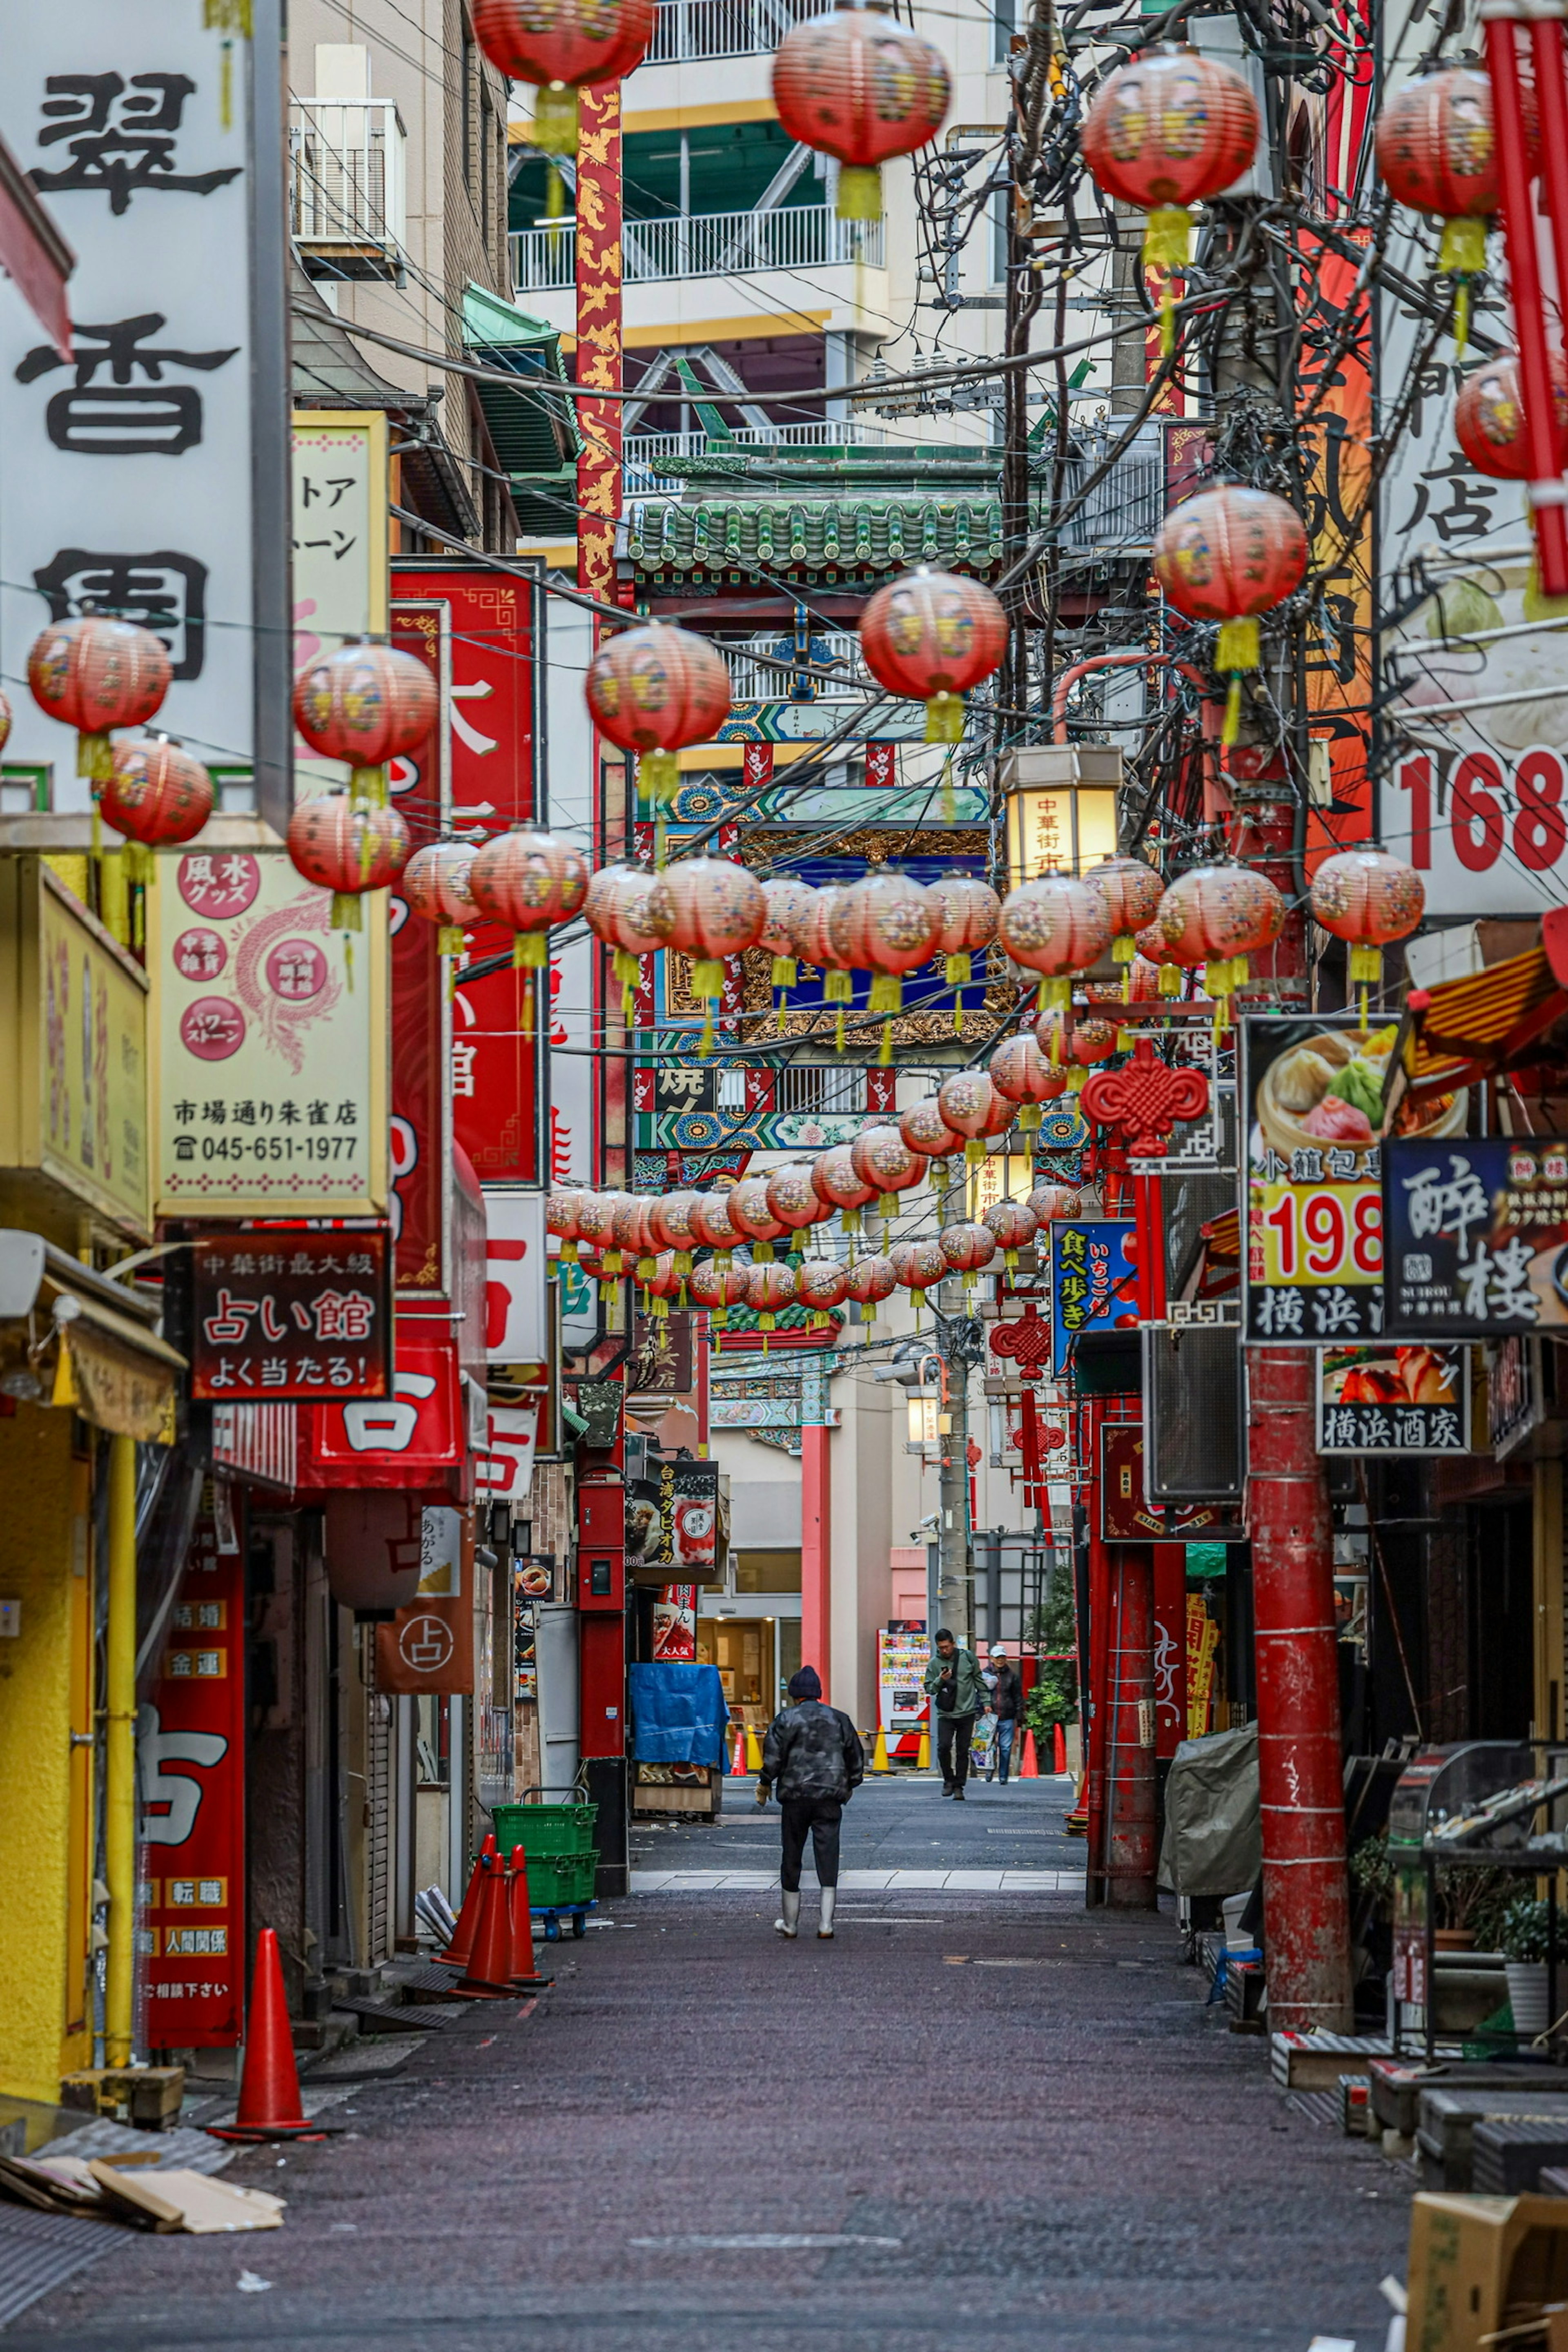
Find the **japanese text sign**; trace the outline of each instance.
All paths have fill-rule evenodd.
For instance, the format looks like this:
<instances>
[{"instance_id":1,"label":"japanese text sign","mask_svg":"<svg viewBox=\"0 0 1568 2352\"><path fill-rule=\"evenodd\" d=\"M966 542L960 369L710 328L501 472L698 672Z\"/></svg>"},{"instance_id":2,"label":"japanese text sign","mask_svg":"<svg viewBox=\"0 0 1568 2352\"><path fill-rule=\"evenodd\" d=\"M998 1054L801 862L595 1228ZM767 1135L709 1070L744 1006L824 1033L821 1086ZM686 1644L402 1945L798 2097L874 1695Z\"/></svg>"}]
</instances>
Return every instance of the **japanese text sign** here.
<instances>
[{"instance_id":1,"label":"japanese text sign","mask_svg":"<svg viewBox=\"0 0 1568 2352\"><path fill-rule=\"evenodd\" d=\"M1401 1337L1426 1339L1568 1330L1568 1138L1472 1139L1398 1139L1386 1148L1384 1183L1389 1230L1388 1322Z\"/></svg>"},{"instance_id":2,"label":"japanese text sign","mask_svg":"<svg viewBox=\"0 0 1568 2352\"><path fill-rule=\"evenodd\" d=\"M1050 1223L1050 1298L1053 1375L1060 1375L1069 1364L1074 1342L1085 1330L1098 1334L1137 1324L1136 1277L1129 1246L1133 1239L1131 1223L1121 1221L1054 1221Z\"/></svg>"},{"instance_id":3,"label":"japanese text sign","mask_svg":"<svg viewBox=\"0 0 1568 2352\"><path fill-rule=\"evenodd\" d=\"M154 1202L157 1214L221 1219L283 1214L378 1216L385 1213L388 1178L386 926L381 893L363 900L365 929L356 935L330 928L331 894L301 881L283 850L162 853L156 887L148 895L148 961L154 977Z\"/></svg>"},{"instance_id":4,"label":"japanese text sign","mask_svg":"<svg viewBox=\"0 0 1568 2352\"><path fill-rule=\"evenodd\" d=\"M358 1231L263 1229L250 1232L204 1235L193 1242L192 1394L196 1400L377 1398L386 1396L393 1342L387 1229Z\"/></svg>"},{"instance_id":5,"label":"japanese text sign","mask_svg":"<svg viewBox=\"0 0 1568 2352\"><path fill-rule=\"evenodd\" d=\"M1226 1516L1217 1506L1194 1504L1177 1507L1166 1511L1147 1502L1145 1487L1143 1428L1140 1423L1101 1424L1100 1535L1105 1542L1136 1542L1184 1538L1187 1534L1220 1524Z\"/></svg>"},{"instance_id":6,"label":"japanese text sign","mask_svg":"<svg viewBox=\"0 0 1568 2352\"><path fill-rule=\"evenodd\" d=\"M420 1579L416 1600L397 1611L392 1622L377 1626L376 1671L378 1690L395 1694L465 1694L474 1690L473 1537L467 1514L437 1505L422 1513Z\"/></svg>"},{"instance_id":7,"label":"japanese text sign","mask_svg":"<svg viewBox=\"0 0 1568 2352\"><path fill-rule=\"evenodd\" d=\"M184 1577L167 1622L161 1673L138 1726L141 1865L146 1927L140 1966L145 2042L153 2046L226 2046L240 2040L244 1977L245 1806L244 1761L246 1716L244 1550L231 1512L208 1510L198 1516L192 1536Z\"/></svg>"},{"instance_id":8,"label":"japanese text sign","mask_svg":"<svg viewBox=\"0 0 1568 2352\"><path fill-rule=\"evenodd\" d=\"M1469 1449L1470 1396L1468 1350L1460 1346L1390 1345L1378 1349L1324 1349L1319 1359L1318 1449L1320 1453L1414 1454L1460 1454Z\"/></svg>"},{"instance_id":9,"label":"japanese text sign","mask_svg":"<svg viewBox=\"0 0 1568 2352\"><path fill-rule=\"evenodd\" d=\"M389 464L387 419L380 411L297 411L292 419L291 464L292 530L291 537L295 673L348 641L387 630L389 581L386 488ZM296 736L296 790L300 798L342 782L342 767L315 754Z\"/></svg>"},{"instance_id":10,"label":"japanese text sign","mask_svg":"<svg viewBox=\"0 0 1568 2352\"><path fill-rule=\"evenodd\" d=\"M405 1327L397 1333L391 1394L381 1401L320 1402L308 1418L309 1460L300 1460L300 1481L302 1486L417 1487L441 1484L447 1470L461 1465L466 1455L467 1423L455 1346L451 1340L417 1338Z\"/></svg>"},{"instance_id":11,"label":"japanese text sign","mask_svg":"<svg viewBox=\"0 0 1568 2352\"><path fill-rule=\"evenodd\" d=\"M1253 1340L1340 1341L1377 1336L1382 1329L1383 1214L1373 1118L1380 1119L1383 1076L1394 1034L1393 1027L1371 1036L1328 1018L1289 1020L1268 1014L1244 1019L1242 1096L1247 1124L1244 1261L1244 1336Z\"/></svg>"},{"instance_id":12,"label":"japanese text sign","mask_svg":"<svg viewBox=\"0 0 1568 2352\"><path fill-rule=\"evenodd\" d=\"M41 337L33 315L13 297L0 314L0 431L7 458L0 528L0 631L18 667L20 653L46 623L95 609L153 629L170 649L174 680L160 719L206 761L248 768L253 755L252 621L276 625L277 614L259 610L252 494L252 401L272 394L250 337L252 233L244 90L226 110L221 99L225 44L195 7L125 7L121 0L62 0L7 11L0 131L78 258L69 290L75 344L69 362ZM78 775L71 737L24 695L16 697L9 758L52 766L55 808L87 810L90 786ZM247 72L249 43L231 51Z\"/></svg>"}]
</instances>

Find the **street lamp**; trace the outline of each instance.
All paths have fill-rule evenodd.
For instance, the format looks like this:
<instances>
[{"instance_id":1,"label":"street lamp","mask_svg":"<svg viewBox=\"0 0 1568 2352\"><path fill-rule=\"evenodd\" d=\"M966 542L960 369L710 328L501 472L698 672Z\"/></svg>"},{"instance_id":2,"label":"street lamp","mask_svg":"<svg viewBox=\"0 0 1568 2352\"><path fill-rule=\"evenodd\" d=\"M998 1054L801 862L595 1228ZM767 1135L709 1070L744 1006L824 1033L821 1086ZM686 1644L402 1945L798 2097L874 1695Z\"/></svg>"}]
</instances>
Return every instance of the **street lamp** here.
<instances>
[{"instance_id":1,"label":"street lamp","mask_svg":"<svg viewBox=\"0 0 1568 2352\"><path fill-rule=\"evenodd\" d=\"M1121 781L1122 755L1117 746L1088 744L1023 746L1003 756L1000 779L1005 798L1009 887L1053 872L1079 876L1118 852L1117 796Z\"/></svg>"}]
</instances>

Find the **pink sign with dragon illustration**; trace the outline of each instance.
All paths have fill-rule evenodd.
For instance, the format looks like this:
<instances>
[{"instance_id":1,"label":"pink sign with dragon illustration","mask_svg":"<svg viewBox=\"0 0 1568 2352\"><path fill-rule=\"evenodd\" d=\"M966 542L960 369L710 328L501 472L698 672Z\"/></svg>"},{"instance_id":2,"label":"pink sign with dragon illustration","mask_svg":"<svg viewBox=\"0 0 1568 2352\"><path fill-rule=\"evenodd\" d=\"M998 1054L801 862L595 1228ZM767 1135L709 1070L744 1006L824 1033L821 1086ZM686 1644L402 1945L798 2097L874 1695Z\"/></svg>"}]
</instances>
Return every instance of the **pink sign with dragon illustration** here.
<instances>
[{"instance_id":1,"label":"pink sign with dragon illustration","mask_svg":"<svg viewBox=\"0 0 1568 2352\"><path fill-rule=\"evenodd\" d=\"M282 850L173 853L160 856L158 887L149 894L149 965L156 973L155 1212L223 1219L279 1213L374 1216L384 1213L387 1178L384 898L365 901L366 928L356 936L331 929L331 894L303 882Z\"/></svg>"}]
</instances>

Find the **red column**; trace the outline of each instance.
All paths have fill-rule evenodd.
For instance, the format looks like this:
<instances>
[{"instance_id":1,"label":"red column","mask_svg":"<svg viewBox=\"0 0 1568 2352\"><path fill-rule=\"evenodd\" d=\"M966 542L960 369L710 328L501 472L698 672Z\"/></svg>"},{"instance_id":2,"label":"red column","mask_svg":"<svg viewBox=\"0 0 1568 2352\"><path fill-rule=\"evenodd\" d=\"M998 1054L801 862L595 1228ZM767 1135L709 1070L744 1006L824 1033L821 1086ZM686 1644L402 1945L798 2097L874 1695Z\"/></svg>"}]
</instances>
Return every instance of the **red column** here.
<instances>
[{"instance_id":1,"label":"red column","mask_svg":"<svg viewBox=\"0 0 1568 2352\"><path fill-rule=\"evenodd\" d=\"M1108 1657L1107 1821L1105 1903L1111 1908L1156 1908L1156 1872L1152 1548L1144 1544L1109 1547L1111 1606Z\"/></svg>"},{"instance_id":2,"label":"red column","mask_svg":"<svg viewBox=\"0 0 1568 2352\"><path fill-rule=\"evenodd\" d=\"M1185 1544L1174 1542L1152 1545L1154 1649L1155 1752L1157 1760L1168 1760L1187 1734L1187 1699Z\"/></svg>"},{"instance_id":3,"label":"red column","mask_svg":"<svg viewBox=\"0 0 1568 2352\"><path fill-rule=\"evenodd\" d=\"M1084 1713L1087 1774L1087 1904L1091 1908L1105 1901L1106 1752L1110 1597L1110 1564L1107 1548L1100 1537L1100 1406L1092 1399L1084 1405L1085 1457L1091 1469L1086 1491L1089 1612L1089 1683Z\"/></svg>"},{"instance_id":4,"label":"red column","mask_svg":"<svg viewBox=\"0 0 1568 2352\"><path fill-rule=\"evenodd\" d=\"M1349 1961L1349 1927L1331 1517L1315 1439L1316 1355L1306 1348L1255 1348L1250 1350L1249 1507L1252 1535L1265 1921L1270 2025L1276 2030L1351 2031L1353 2014Z\"/></svg>"},{"instance_id":5,"label":"red column","mask_svg":"<svg viewBox=\"0 0 1568 2352\"><path fill-rule=\"evenodd\" d=\"M808 1423L802 1432L802 1664L815 1665L820 1678L825 1700L830 1698L831 1629L831 1501L829 1428Z\"/></svg>"}]
</instances>

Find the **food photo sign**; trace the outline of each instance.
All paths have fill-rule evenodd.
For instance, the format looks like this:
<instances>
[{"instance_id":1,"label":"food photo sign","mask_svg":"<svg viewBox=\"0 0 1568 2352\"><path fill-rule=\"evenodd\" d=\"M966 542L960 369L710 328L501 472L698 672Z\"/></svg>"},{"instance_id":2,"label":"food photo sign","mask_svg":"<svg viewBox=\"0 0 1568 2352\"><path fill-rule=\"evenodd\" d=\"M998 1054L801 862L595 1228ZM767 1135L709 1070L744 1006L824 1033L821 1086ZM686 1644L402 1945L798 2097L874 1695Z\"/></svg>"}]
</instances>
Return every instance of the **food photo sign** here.
<instances>
[{"instance_id":1,"label":"food photo sign","mask_svg":"<svg viewBox=\"0 0 1568 2352\"><path fill-rule=\"evenodd\" d=\"M1321 1454L1462 1454L1470 1448L1469 1350L1463 1346L1391 1343L1379 1348L1325 1349L1320 1353L1318 1451Z\"/></svg>"}]
</instances>

